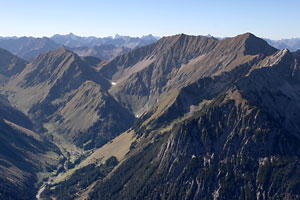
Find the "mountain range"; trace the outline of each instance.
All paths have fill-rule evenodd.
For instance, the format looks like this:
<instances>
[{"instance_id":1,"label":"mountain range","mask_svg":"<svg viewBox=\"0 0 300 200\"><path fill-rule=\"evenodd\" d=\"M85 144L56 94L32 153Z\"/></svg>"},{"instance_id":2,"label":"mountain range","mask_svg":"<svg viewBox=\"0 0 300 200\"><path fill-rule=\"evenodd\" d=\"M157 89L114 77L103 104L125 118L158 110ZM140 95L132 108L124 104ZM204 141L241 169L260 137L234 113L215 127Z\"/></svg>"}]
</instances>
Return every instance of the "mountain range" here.
<instances>
[{"instance_id":1,"label":"mountain range","mask_svg":"<svg viewBox=\"0 0 300 200\"><path fill-rule=\"evenodd\" d=\"M295 51L299 49L300 49L300 38L290 38L292 39L287 39L275 40L265 39L269 44L279 49L287 48L288 49L291 51Z\"/></svg>"},{"instance_id":2,"label":"mountain range","mask_svg":"<svg viewBox=\"0 0 300 200\"><path fill-rule=\"evenodd\" d=\"M95 56L100 58L109 60L109 59L138 47L147 45L156 41L158 38L151 35L140 37L142 38L134 37L116 35L113 39L113 37L106 37L102 38L92 37L80 37L71 33L67 35L55 35L49 38L45 37L41 38L27 37L0 37L0 47L5 49L25 60L29 61L33 61L36 57L42 53L62 47L70 49L80 55L89 56Z\"/></svg>"},{"instance_id":3,"label":"mountain range","mask_svg":"<svg viewBox=\"0 0 300 200\"><path fill-rule=\"evenodd\" d=\"M150 34L150 35L140 37L121 36L117 34L113 37L112 36L106 37L101 38L92 36L86 37L78 36L72 33L66 35L62 35L56 34L49 38L45 37L41 38L29 37L0 37L0 48L3 48L20 57L28 61L33 61L38 55L47 51L54 50L61 47L64 47L76 53L81 56L93 56L97 57L101 59L108 60L122 54L126 53L135 48L145 46L149 44L153 43L160 39L160 37L156 37ZM276 48L281 49L287 48L291 51L295 51L300 48L300 39L298 38L275 40L268 39L264 39L272 46ZM213 37L208 35L207 37ZM223 38L219 38L220 40Z\"/></svg>"},{"instance_id":4,"label":"mountain range","mask_svg":"<svg viewBox=\"0 0 300 200\"><path fill-rule=\"evenodd\" d=\"M117 46L123 46L129 48L134 48L140 46L144 46L153 42L157 41L158 37L155 37L151 35L139 37L121 36L117 34L113 37L109 36L109 37L100 38L91 36L89 37L83 37L75 35L72 33L65 35L61 35L57 34L51 37L50 39L59 44L70 47L83 47L81 46L92 47L107 44L111 44Z\"/></svg>"},{"instance_id":5,"label":"mountain range","mask_svg":"<svg viewBox=\"0 0 300 200\"><path fill-rule=\"evenodd\" d=\"M56 35L51 38L58 46L54 49L41 53L32 61L26 61L3 49L0 52L0 94L0 125L3 148L0 152L0 197L5 199L99 199L300 199L300 160L300 51L292 52L287 49L276 49L263 40L250 33L245 33L231 38L219 39L211 37L180 34L161 38L157 41L151 41L152 36L147 37L148 44L142 45L138 40L126 37L116 36L113 45L118 48L117 53L106 52L114 46L98 47L96 41L105 41L93 37L81 38L72 34L65 36ZM93 57L97 52L105 52L111 59ZM90 48L93 55L83 53Z\"/></svg>"}]
</instances>

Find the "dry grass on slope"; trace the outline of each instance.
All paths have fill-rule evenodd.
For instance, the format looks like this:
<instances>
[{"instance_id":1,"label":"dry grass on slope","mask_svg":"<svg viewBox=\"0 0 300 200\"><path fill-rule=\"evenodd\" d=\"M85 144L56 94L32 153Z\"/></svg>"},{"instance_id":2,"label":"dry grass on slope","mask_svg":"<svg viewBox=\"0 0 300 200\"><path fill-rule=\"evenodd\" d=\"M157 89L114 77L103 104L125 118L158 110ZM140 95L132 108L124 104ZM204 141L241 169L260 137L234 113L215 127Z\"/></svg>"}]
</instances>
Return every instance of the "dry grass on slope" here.
<instances>
[{"instance_id":1,"label":"dry grass on slope","mask_svg":"<svg viewBox=\"0 0 300 200\"><path fill-rule=\"evenodd\" d=\"M80 163L79 165L63 174L57 177L54 181L54 183L58 183L65 180L71 176L76 170L84 167L90 164L95 163L101 165L99 164L104 164L107 159L113 156L115 156L121 164L126 154L129 152L132 142L136 140L136 138L134 134L134 131L129 131L131 132L126 131L114 139L97 150Z\"/></svg>"}]
</instances>

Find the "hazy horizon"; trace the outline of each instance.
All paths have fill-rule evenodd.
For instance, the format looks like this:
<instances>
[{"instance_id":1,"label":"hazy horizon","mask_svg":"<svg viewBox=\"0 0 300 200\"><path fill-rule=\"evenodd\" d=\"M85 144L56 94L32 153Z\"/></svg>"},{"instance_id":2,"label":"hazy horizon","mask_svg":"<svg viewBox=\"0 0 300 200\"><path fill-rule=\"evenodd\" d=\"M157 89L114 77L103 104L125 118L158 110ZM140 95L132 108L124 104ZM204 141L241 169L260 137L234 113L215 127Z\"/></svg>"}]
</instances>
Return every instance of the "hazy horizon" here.
<instances>
[{"instance_id":1,"label":"hazy horizon","mask_svg":"<svg viewBox=\"0 0 300 200\"><path fill-rule=\"evenodd\" d=\"M79 35L75 33L71 32L63 34L56 34L48 36L40 36L24 35L18 36L14 35L8 36L4 36L0 35L0 38L11 38L15 37L19 38L26 37L31 38L29 37L36 38L41 38L45 37L50 38L56 35L68 35L73 34L73 35L85 38L91 37L102 38L107 38L111 37L112 38L116 38L116 35L127 37L139 37L137 38L145 37L151 35L156 38L159 39L163 37L170 36L178 35L179 34L183 34L197 36L202 36L213 37L221 39L232 37L236 37L235 36L247 33L248 32L241 33L236 35L230 36L221 37L209 34L205 35L198 35L183 33L176 33L178 34L160 36L154 35L150 33L145 35L138 36L126 35L121 35L117 33L113 35L102 36L88 35ZM277 39L273 39L265 37L261 37L259 36L254 33L250 32L258 37L265 39L268 39L276 41L280 40L291 39L300 39L300 35L299 37L285 38Z\"/></svg>"},{"instance_id":2,"label":"hazy horizon","mask_svg":"<svg viewBox=\"0 0 300 200\"><path fill-rule=\"evenodd\" d=\"M300 27L295 25L300 16L298 9L300 6L300 2L295 0L281 1L272 1L268 0L262 1L256 0L244 2L235 0L223 1L217 0L213 1L191 0L183 2L178 0L172 0L144 2L135 0L124 1L116 0L107 2L103 1L88 0L83 3L82 1L61 1L55 0L48 2L34 0L24 1L13 0L1 2L0 13L2 28L0 31L0 36L6 37L15 36L50 37L55 34L65 35L71 32L77 35L86 37L89 36L102 37L113 36L116 34L137 37L150 34L161 37L183 33L190 35L211 35L215 37L231 37L248 32L252 33L259 37L277 40L281 39L300 38Z\"/></svg>"}]
</instances>

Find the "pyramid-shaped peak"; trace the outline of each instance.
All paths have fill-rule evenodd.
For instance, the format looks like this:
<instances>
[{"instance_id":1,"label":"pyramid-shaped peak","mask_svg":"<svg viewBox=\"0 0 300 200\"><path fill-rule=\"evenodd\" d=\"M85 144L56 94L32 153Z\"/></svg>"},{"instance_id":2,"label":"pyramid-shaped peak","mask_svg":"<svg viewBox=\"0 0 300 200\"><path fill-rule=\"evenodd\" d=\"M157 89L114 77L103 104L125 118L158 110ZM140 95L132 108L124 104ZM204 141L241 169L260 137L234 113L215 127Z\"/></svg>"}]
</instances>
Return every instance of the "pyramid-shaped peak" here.
<instances>
[{"instance_id":1,"label":"pyramid-shaped peak","mask_svg":"<svg viewBox=\"0 0 300 200\"><path fill-rule=\"evenodd\" d=\"M260 39L252 33L250 32L246 32L246 33L236 36L238 37L242 37L246 39L249 38L255 38Z\"/></svg>"},{"instance_id":2,"label":"pyramid-shaped peak","mask_svg":"<svg viewBox=\"0 0 300 200\"><path fill-rule=\"evenodd\" d=\"M242 34L232 38L228 38L224 40L226 41L230 41L232 46L240 46L243 48L245 56L246 55L256 55L258 54L271 55L277 51L277 49L271 46L264 40L260 38L249 32Z\"/></svg>"},{"instance_id":3,"label":"pyramid-shaped peak","mask_svg":"<svg viewBox=\"0 0 300 200\"><path fill-rule=\"evenodd\" d=\"M70 52L72 52L68 50L64 47L60 47L52 51L51 52L65 53Z\"/></svg>"},{"instance_id":4,"label":"pyramid-shaped peak","mask_svg":"<svg viewBox=\"0 0 300 200\"><path fill-rule=\"evenodd\" d=\"M177 35L180 37L185 37L189 35L182 33L181 33Z\"/></svg>"},{"instance_id":5,"label":"pyramid-shaped peak","mask_svg":"<svg viewBox=\"0 0 300 200\"><path fill-rule=\"evenodd\" d=\"M224 39L227 40L225 39L230 40L232 40L236 42L237 43L246 44L248 42L262 43L266 42L264 40L260 38L249 32L243 34L241 34L234 37Z\"/></svg>"},{"instance_id":6,"label":"pyramid-shaped peak","mask_svg":"<svg viewBox=\"0 0 300 200\"><path fill-rule=\"evenodd\" d=\"M76 55L76 54L70 51L63 47L62 47L43 53L38 56L32 63L35 64L42 62L46 60L48 60L48 62L53 62L57 59L64 57Z\"/></svg>"},{"instance_id":7,"label":"pyramid-shaped peak","mask_svg":"<svg viewBox=\"0 0 300 200\"><path fill-rule=\"evenodd\" d=\"M79 37L77 35L71 32L68 34L67 35L67 36L72 37Z\"/></svg>"},{"instance_id":8,"label":"pyramid-shaped peak","mask_svg":"<svg viewBox=\"0 0 300 200\"><path fill-rule=\"evenodd\" d=\"M74 54L74 53L64 47L60 47L54 50L52 50L48 52L46 52L46 54L55 55L60 56L58 55L69 54Z\"/></svg>"},{"instance_id":9,"label":"pyramid-shaped peak","mask_svg":"<svg viewBox=\"0 0 300 200\"><path fill-rule=\"evenodd\" d=\"M232 40L247 42L245 41L250 40L264 41L264 40L258 37L252 33L248 32L245 33L241 34L240 34L236 36L227 38L224 39L227 40L225 39Z\"/></svg>"}]
</instances>

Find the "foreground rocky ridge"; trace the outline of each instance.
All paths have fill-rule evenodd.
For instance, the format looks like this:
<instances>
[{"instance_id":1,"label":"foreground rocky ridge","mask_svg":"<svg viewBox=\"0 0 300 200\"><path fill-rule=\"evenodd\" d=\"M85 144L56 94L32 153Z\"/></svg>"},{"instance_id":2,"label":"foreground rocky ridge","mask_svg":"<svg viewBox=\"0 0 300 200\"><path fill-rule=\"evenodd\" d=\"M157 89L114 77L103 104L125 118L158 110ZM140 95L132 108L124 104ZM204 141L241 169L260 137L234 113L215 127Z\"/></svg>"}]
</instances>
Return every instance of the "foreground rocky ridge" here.
<instances>
[{"instance_id":1,"label":"foreground rocky ridge","mask_svg":"<svg viewBox=\"0 0 300 200\"><path fill-rule=\"evenodd\" d=\"M229 84L227 89L221 91L213 100L194 110L193 114L189 113L184 117L169 124L160 123L158 128L155 123L145 124L145 128L137 128L137 134L141 134L143 146L137 145L131 156L116 171L111 177L97 185L89 198L115 199L124 198L150 199L154 198L163 199L226 199L230 198L239 199L297 199L299 195L298 185L300 145L298 124L300 118L282 108L283 105L288 111L288 105L292 105L294 111L298 114L299 94L299 66L295 65L295 61L290 52L284 50L276 53L281 55L268 58L267 63L277 57L276 61L270 65L263 65L243 77L239 77L233 84ZM181 102L175 101L178 107L186 107L187 101ZM194 95L202 95L203 88L198 93L195 87L192 91Z\"/></svg>"}]
</instances>

